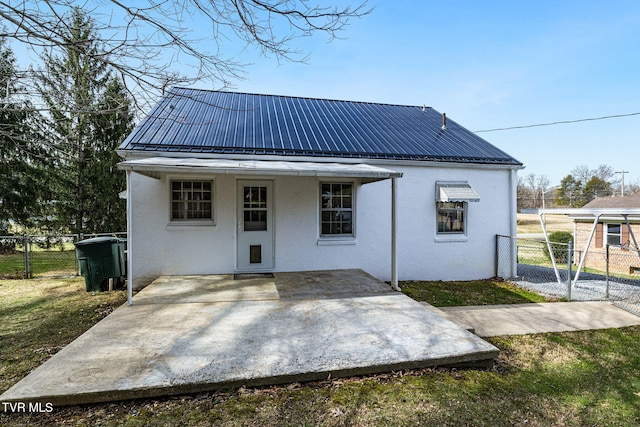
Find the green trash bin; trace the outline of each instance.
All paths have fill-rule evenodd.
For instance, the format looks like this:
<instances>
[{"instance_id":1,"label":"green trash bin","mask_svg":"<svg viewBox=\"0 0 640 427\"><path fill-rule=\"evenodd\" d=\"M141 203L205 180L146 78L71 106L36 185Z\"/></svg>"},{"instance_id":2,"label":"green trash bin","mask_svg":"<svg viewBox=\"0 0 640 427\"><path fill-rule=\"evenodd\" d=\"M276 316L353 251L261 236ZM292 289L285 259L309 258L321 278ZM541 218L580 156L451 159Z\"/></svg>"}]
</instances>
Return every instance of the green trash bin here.
<instances>
[{"instance_id":1,"label":"green trash bin","mask_svg":"<svg viewBox=\"0 0 640 427\"><path fill-rule=\"evenodd\" d=\"M124 253L124 241L114 237L98 237L75 242L77 260L80 268L80 271L84 278L87 292L108 290L108 280L112 278L117 280L120 283L124 283L124 277L126 273Z\"/></svg>"}]
</instances>

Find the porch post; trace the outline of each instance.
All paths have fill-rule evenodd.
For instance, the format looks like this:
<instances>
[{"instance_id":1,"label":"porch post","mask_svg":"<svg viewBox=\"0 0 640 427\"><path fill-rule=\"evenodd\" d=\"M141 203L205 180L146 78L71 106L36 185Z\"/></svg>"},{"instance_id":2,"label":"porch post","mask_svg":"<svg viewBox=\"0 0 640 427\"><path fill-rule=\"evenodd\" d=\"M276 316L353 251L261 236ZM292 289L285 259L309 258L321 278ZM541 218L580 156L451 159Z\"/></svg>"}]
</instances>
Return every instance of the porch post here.
<instances>
[{"instance_id":1,"label":"porch post","mask_svg":"<svg viewBox=\"0 0 640 427\"><path fill-rule=\"evenodd\" d=\"M132 208L131 185L131 174L132 172L129 168L126 172L126 176L127 206L126 205L127 233L127 302L129 306L132 305L132 264L132 235L131 231L132 223Z\"/></svg>"},{"instance_id":2,"label":"porch post","mask_svg":"<svg viewBox=\"0 0 640 427\"><path fill-rule=\"evenodd\" d=\"M397 177L392 177L391 180L391 247L391 285L395 290L400 291L398 284L397 261Z\"/></svg>"}]
</instances>

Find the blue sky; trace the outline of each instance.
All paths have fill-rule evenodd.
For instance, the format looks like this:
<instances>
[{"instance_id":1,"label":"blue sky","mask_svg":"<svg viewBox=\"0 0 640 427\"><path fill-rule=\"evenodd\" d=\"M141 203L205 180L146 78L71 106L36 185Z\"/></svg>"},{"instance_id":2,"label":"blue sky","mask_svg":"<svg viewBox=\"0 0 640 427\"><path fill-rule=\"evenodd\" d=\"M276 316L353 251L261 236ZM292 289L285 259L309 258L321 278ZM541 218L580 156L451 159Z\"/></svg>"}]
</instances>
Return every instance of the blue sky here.
<instances>
[{"instance_id":1,"label":"blue sky","mask_svg":"<svg viewBox=\"0 0 640 427\"><path fill-rule=\"evenodd\" d=\"M306 62L279 62L271 57L262 57L252 47L247 48L231 38L222 47L222 53L248 65L244 67L244 79L235 80L231 90L261 93L387 103L433 107L472 131L636 113L640 113L640 1L634 0L385 0L370 0L371 14L352 21L342 34L343 38L329 42L324 35L295 39L291 45L309 55ZM575 167L586 164L591 170L603 163L627 172L625 182L640 182L640 117L634 116L551 126L478 133L483 137L525 164L520 174L546 175L554 186ZM193 21L184 25L193 29L193 38L210 38L210 25ZM22 64L37 63L37 56L13 44ZM326 4L356 4L357 0L314 0ZM175 64L183 72L189 73L189 61L183 57ZM209 89L220 89L215 83L205 81L194 86ZM204 51L213 45L205 40L201 46ZM109 9L99 10L110 17Z\"/></svg>"},{"instance_id":2,"label":"blue sky","mask_svg":"<svg viewBox=\"0 0 640 427\"><path fill-rule=\"evenodd\" d=\"M532 1L429 0L425 1L371 1L372 14L351 22L342 39L327 43L326 37L318 36L295 40L293 45L310 55L306 63L278 63L275 59L261 57L251 50L227 51L228 55L252 64L245 67L245 79L236 81L232 90L249 92L401 104L433 107L472 131L640 112L640 1ZM602 163L630 173L625 176L626 183L640 179L640 115L630 117L525 129L479 133L486 139L524 163L526 167L520 174L544 174L555 185L576 166L586 165L593 169Z\"/></svg>"}]
</instances>

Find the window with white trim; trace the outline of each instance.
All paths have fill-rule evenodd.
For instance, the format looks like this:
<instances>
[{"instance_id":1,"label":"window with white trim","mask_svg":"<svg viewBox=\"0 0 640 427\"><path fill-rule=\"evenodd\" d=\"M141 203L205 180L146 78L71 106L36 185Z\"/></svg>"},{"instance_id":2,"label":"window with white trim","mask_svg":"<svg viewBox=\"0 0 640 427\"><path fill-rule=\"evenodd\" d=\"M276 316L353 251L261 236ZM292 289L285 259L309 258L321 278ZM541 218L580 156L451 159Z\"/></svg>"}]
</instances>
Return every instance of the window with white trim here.
<instances>
[{"instance_id":1,"label":"window with white trim","mask_svg":"<svg viewBox=\"0 0 640 427\"><path fill-rule=\"evenodd\" d=\"M622 240L621 231L621 224L606 224L606 240L607 244L612 245L620 245Z\"/></svg>"},{"instance_id":2,"label":"window with white trim","mask_svg":"<svg viewBox=\"0 0 640 427\"><path fill-rule=\"evenodd\" d=\"M321 236L353 236L353 183L321 183L320 208L320 232Z\"/></svg>"},{"instance_id":3,"label":"window with white trim","mask_svg":"<svg viewBox=\"0 0 640 427\"><path fill-rule=\"evenodd\" d=\"M213 181L205 180L172 180L170 184L171 188L171 221L213 221Z\"/></svg>"},{"instance_id":4,"label":"window with white trim","mask_svg":"<svg viewBox=\"0 0 640 427\"><path fill-rule=\"evenodd\" d=\"M470 202L480 202L480 197L467 181L435 181L436 208L437 234L441 236L452 235L466 235L467 231L467 220L468 206Z\"/></svg>"},{"instance_id":5,"label":"window with white trim","mask_svg":"<svg viewBox=\"0 0 640 427\"><path fill-rule=\"evenodd\" d=\"M437 208L437 234L465 234L465 224L466 202L455 201L457 202L436 202Z\"/></svg>"}]
</instances>

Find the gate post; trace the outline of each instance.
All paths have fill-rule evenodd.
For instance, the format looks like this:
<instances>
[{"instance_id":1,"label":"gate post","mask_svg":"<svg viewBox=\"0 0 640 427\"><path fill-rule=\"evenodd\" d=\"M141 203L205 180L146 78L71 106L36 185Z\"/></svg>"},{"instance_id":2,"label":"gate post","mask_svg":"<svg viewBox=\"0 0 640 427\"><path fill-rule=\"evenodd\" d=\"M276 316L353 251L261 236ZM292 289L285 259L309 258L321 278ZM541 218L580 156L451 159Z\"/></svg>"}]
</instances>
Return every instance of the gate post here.
<instances>
[{"instance_id":1,"label":"gate post","mask_svg":"<svg viewBox=\"0 0 640 427\"><path fill-rule=\"evenodd\" d=\"M571 301L572 279L572 251L573 241L569 241L568 243L567 250L567 301Z\"/></svg>"},{"instance_id":2,"label":"gate post","mask_svg":"<svg viewBox=\"0 0 640 427\"><path fill-rule=\"evenodd\" d=\"M24 278L27 279L31 278L30 265L30 254L29 241L29 237L26 233L23 237L24 255Z\"/></svg>"},{"instance_id":3,"label":"gate post","mask_svg":"<svg viewBox=\"0 0 640 427\"><path fill-rule=\"evenodd\" d=\"M609 274L610 254L610 246L607 242L606 247L606 280L605 297L608 301L609 297Z\"/></svg>"},{"instance_id":4,"label":"gate post","mask_svg":"<svg viewBox=\"0 0 640 427\"><path fill-rule=\"evenodd\" d=\"M26 233L23 237L23 245L24 249L23 256L24 275L24 279L28 279L28 239Z\"/></svg>"},{"instance_id":5,"label":"gate post","mask_svg":"<svg viewBox=\"0 0 640 427\"><path fill-rule=\"evenodd\" d=\"M500 273L499 263L500 247L500 236L496 233L495 240L495 256L494 275L495 277L499 277Z\"/></svg>"}]
</instances>

